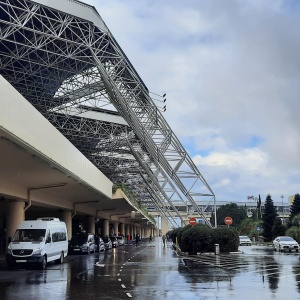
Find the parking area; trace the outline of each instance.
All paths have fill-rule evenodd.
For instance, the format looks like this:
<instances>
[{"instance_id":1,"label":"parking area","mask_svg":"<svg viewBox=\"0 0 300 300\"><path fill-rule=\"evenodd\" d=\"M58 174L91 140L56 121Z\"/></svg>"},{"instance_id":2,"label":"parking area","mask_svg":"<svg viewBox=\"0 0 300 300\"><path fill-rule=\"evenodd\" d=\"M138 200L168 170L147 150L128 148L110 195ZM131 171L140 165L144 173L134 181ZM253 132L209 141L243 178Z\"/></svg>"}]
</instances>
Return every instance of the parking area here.
<instances>
[{"instance_id":1,"label":"parking area","mask_svg":"<svg viewBox=\"0 0 300 300\"><path fill-rule=\"evenodd\" d=\"M216 255L212 254L205 254L194 256L179 256L168 243L165 248L160 238L152 242L143 242L138 246L128 245L88 255L69 255L63 265L49 264L46 270L18 270L10 271L0 267L0 287L1 299L37 299L37 295L42 298L57 299L125 299L129 298L140 299L189 299L265 299L300 299L300 269L299 252L274 252L272 247L259 245L241 246L238 253Z\"/></svg>"}]
</instances>

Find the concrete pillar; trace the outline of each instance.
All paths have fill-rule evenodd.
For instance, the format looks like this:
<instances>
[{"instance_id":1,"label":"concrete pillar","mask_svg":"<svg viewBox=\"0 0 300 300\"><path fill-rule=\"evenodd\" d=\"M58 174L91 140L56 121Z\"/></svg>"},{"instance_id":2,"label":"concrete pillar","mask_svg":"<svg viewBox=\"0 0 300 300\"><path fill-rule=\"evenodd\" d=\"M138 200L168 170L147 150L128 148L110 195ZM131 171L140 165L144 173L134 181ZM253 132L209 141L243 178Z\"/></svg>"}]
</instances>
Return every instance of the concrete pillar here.
<instances>
[{"instance_id":1,"label":"concrete pillar","mask_svg":"<svg viewBox=\"0 0 300 300\"><path fill-rule=\"evenodd\" d=\"M141 238L145 238L146 237L145 234L145 228L141 228Z\"/></svg>"},{"instance_id":2,"label":"concrete pillar","mask_svg":"<svg viewBox=\"0 0 300 300\"><path fill-rule=\"evenodd\" d=\"M125 233L126 237L129 233L129 236L131 234L130 230L130 226L131 225L127 224L125 226Z\"/></svg>"},{"instance_id":3,"label":"concrete pillar","mask_svg":"<svg viewBox=\"0 0 300 300\"><path fill-rule=\"evenodd\" d=\"M8 207L6 221L6 243L8 237L13 237L14 234L20 222L25 220L25 211L24 213L25 202L9 202Z\"/></svg>"},{"instance_id":4,"label":"concrete pillar","mask_svg":"<svg viewBox=\"0 0 300 300\"><path fill-rule=\"evenodd\" d=\"M60 220L66 223L67 230L68 234L68 240L70 240L72 236L72 212L66 211L62 211L60 215Z\"/></svg>"},{"instance_id":5,"label":"concrete pillar","mask_svg":"<svg viewBox=\"0 0 300 300\"><path fill-rule=\"evenodd\" d=\"M102 221L102 237L109 236L109 220L105 219L103 220Z\"/></svg>"},{"instance_id":6,"label":"concrete pillar","mask_svg":"<svg viewBox=\"0 0 300 300\"><path fill-rule=\"evenodd\" d=\"M120 234L125 236L125 224L124 223L120 223L119 226L119 228Z\"/></svg>"},{"instance_id":7,"label":"concrete pillar","mask_svg":"<svg viewBox=\"0 0 300 300\"><path fill-rule=\"evenodd\" d=\"M130 227L130 234L132 237L133 239L134 235L134 227L132 224Z\"/></svg>"},{"instance_id":8,"label":"concrete pillar","mask_svg":"<svg viewBox=\"0 0 300 300\"><path fill-rule=\"evenodd\" d=\"M87 229L88 233L91 233L95 234L95 217L93 216L88 216L88 222L87 227L88 227Z\"/></svg>"},{"instance_id":9,"label":"concrete pillar","mask_svg":"<svg viewBox=\"0 0 300 300\"><path fill-rule=\"evenodd\" d=\"M166 220L164 219L166 218L162 218L161 221L161 229L162 235L165 235L169 230L168 224Z\"/></svg>"},{"instance_id":10,"label":"concrete pillar","mask_svg":"<svg viewBox=\"0 0 300 300\"><path fill-rule=\"evenodd\" d=\"M117 235L118 235L118 227L119 223L118 222L114 222L113 225L114 234Z\"/></svg>"}]
</instances>

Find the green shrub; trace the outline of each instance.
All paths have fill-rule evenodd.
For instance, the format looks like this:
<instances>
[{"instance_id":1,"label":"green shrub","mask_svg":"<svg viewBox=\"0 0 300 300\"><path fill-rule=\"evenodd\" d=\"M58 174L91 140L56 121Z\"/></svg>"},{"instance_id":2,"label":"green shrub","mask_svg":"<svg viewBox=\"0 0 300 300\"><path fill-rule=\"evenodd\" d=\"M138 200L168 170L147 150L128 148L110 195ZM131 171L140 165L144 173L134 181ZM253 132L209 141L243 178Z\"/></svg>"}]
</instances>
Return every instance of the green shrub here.
<instances>
[{"instance_id":1,"label":"green shrub","mask_svg":"<svg viewBox=\"0 0 300 300\"><path fill-rule=\"evenodd\" d=\"M211 229L203 225L196 225L184 231L182 234L181 240L180 247L183 252L195 253L200 252L208 252L213 251L214 247L212 231Z\"/></svg>"},{"instance_id":2,"label":"green shrub","mask_svg":"<svg viewBox=\"0 0 300 300\"><path fill-rule=\"evenodd\" d=\"M189 225L182 228L176 232L179 241L179 245L182 251L191 253L204 252L215 252L215 244L219 244L220 252L228 252L237 251L239 246L239 237L238 233L235 229L231 228L221 228L211 229L204 225L197 224L193 227Z\"/></svg>"},{"instance_id":3,"label":"green shrub","mask_svg":"<svg viewBox=\"0 0 300 300\"><path fill-rule=\"evenodd\" d=\"M212 231L214 239L214 244L219 244L220 248L220 252L230 252L237 251L239 246L239 235L236 229L232 228L214 228L216 229L212 229Z\"/></svg>"}]
</instances>

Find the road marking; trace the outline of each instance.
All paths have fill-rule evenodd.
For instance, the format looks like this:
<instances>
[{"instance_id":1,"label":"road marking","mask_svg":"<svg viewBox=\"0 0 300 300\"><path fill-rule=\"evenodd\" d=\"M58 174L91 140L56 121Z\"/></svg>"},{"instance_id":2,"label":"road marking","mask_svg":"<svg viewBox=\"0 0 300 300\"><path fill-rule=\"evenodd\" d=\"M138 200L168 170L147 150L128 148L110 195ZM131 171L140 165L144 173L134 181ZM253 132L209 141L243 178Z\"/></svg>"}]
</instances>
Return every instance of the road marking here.
<instances>
[{"instance_id":1,"label":"road marking","mask_svg":"<svg viewBox=\"0 0 300 300\"><path fill-rule=\"evenodd\" d=\"M130 293L126 293L126 295L130 298L132 298L132 295Z\"/></svg>"},{"instance_id":2,"label":"road marking","mask_svg":"<svg viewBox=\"0 0 300 300\"><path fill-rule=\"evenodd\" d=\"M121 284L121 287L125 289L127 287L123 284Z\"/></svg>"},{"instance_id":3,"label":"road marking","mask_svg":"<svg viewBox=\"0 0 300 300\"><path fill-rule=\"evenodd\" d=\"M105 265L106 264L101 264L98 262L94 265L100 267L104 267Z\"/></svg>"},{"instance_id":4,"label":"road marking","mask_svg":"<svg viewBox=\"0 0 300 300\"><path fill-rule=\"evenodd\" d=\"M117 276L120 276L120 273L118 273Z\"/></svg>"},{"instance_id":5,"label":"road marking","mask_svg":"<svg viewBox=\"0 0 300 300\"><path fill-rule=\"evenodd\" d=\"M118 278L118 281L121 281L121 278Z\"/></svg>"}]
</instances>

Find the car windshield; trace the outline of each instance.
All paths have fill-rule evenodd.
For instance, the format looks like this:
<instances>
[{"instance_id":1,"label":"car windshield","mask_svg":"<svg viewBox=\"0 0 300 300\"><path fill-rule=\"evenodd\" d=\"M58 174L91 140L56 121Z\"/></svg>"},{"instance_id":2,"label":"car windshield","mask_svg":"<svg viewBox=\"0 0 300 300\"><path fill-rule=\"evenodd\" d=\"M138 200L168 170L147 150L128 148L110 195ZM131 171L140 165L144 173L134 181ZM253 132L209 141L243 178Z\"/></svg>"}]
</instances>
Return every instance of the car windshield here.
<instances>
[{"instance_id":1,"label":"car windshield","mask_svg":"<svg viewBox=\"0 0 300 300\"><path fill-rule=\"evenodd\" d=\"M75 245L76 244L83 244L87 242L87 236L85 235L76 235L72 237L71 240L71 244Z\"/></svg>"},{"instance_id":2,"label":"car windshield","mask_svg":"<svg viewBox=\"0 0 300 300\"><path fill-rule=\"evenodd\" d=\"M241 236L238 238L243 239L247 239L248 241L249 237L247 236Z\"/></svg>"},{"instance_id":3,"label":"car windshield","mask_svg":"<svg viewBox=\"0 0 300 300\"><path fill-rule=\"evenodd\" d=\"M121 237L117 237L118 240L122 240L124 238L120 236Z\"/></svg>"},{"instance_id":4,"label":"car windshield","mask_svg":"<svg viewBox=\"0 0 300 300\"><path fill-rule=\"evenodd\" d=\"M111 241L114 242L112 241L116 241L116 237L111 237Z\"/></svg>"},{"instance_id":5,"label":"car windshield","mask_svg":"<svg viewBox=\"0 0 300 300\"><path fill-rule=\"evenodd\" d=\"M104 237L103 240L106 244L109 240L109 238L108 237Z\"/></svg>"},{"instance_id":6,"label":"car windshield","mask_svg":"<svg viewBox=\"0 0 300 300\"><path fill-rule=\"evenodd\" d=\"M280 241L294 241L294 239L290 237L280 237Z\"/></svg>"},{"instance_id":7,"label":"car windshield","mask_svg":"<svg viewBox=\"0 0 300 300\"><path fill-rule=\"evenodd\" d=\"M44 229L17 229L12 240L14 242L42 242L45 237L46 230Z\"/></svg>"}]
</instances>

